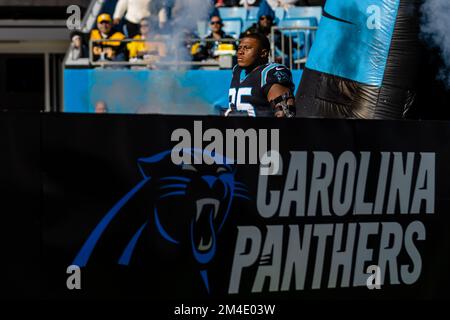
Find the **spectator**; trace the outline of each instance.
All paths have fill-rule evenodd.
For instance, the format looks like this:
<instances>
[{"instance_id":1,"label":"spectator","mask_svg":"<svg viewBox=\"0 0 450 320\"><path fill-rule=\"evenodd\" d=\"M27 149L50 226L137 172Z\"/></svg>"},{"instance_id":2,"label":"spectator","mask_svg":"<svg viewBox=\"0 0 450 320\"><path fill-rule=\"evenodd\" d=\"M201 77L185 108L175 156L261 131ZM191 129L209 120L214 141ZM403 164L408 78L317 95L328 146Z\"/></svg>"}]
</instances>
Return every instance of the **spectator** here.
<instances>
[{"instance_id":1,"label":"spectator","mask_svg":"<svg viewBox=\"0 0 450 320\"><path fill-rule=\"evenodd\" d=\"M109 40L109 41L93 42L93 53L94 61L100 60L121 61L127 60L125 58L124 45L119 41L125 39L125 37L121 32L117 32L113 31L112 26L112 20L110 14L100 14L97 19L97 29L93 29L91 32L90 39L93 40ZM115 39L117 41L110 41Z\"/></svg>"},{"instance_id":2,"label":"spectator","mask_svg":"<svg viewBox=\"0 0 450 320\"><path fill-rule=\"evenodd\" d=\"M72 60L75 60L88 57L88 48L85 42L85 34L84 34L80 31L75 30L71 34L71 49L70 51Z\"/></svg>"},{"instance_id":3,"label":"spectator","mask_svg":"<svg viewBox=\"0 0 450 320\"><path fill-rule=\"evenodd\" d=\"M95 113L101 114L105 113L109 113L108 112L107 104L103 101L98 101L95 105Z\"/></svg>"},{"instance_id":4,"label":"spectator","mask_svg":"<svg viewBox=\"0 0 450 320\"><path fill-rule=\"evenodd\" d=\"M152 15L158 16L158 18L161 23L165 23L167 20L167 14L166 9L161 0L119 0L116 6L114 14L114 24L117 25L121 22L121 20L125 15L125 21L126 33L129 39L139 34L139 23L143 18L148 18ZM157 10L156 12L152 12L151 10Z\"/></svg>"},{"instance_id":5,"label":"spectator","mask_svg":"<svg viewBox=\"0 0 450 320\"><path fill-rule=\"evenodd\" d=\"M200 61L214 58L216 57L215 52L221 44L231 44L231 50L235 49L233 42L227 41L220 41L225 39L234 40L232 36L228 35L222 30L223 26L223 23L220 17L216 15L211 17L210 22L211 33L204 39L207 40L205 46L198 43L192 47L192 53L195 61Z\"/></svg>"},{"instance_id":6,"label":"spectator","mask_svg":"<svg viewBox=\"0 0 450 320\"><path fill-rule=\"evenodd\" d=\"M275 26L275 12L268 4L265 0L263 0L260 5L258 13L258 22L254 24L240 35L242 36L254 33L259 33L263 34L270 39L272 26ZM285 44L289 44L289 38L285 36L284 37L278 29L274 33L275 47L281 50L282 46L282 40ZM289 45L285 45L285 49L284 54L289 54Z\"/></svg>"},{"instance_id":7,"label":"spectator","mask_svg":"<svg viewBox=\"0 0 450 320\"><path fill-rule=\"evenodd\" d=\"M150 17L150 26L155 29L164 30L167 25L167 23L169 19L169 6L172 4L173 0L152 0L150 4L150 12L153 13L158 13L156 14L151 14Z\"/></svg>"},{"instance_id":8,"label":"spectator","mask_svg":"<svg viewBox=\"0 0 450 320\"><path fill-rule=\"evenodd\" d=\"M166 56L166 46L159 36L155 36L149 39L150 31L149 22L147 19L143 19L140 23L140 34L135 36L133 39L138 40L151 40L149 41L134 41L128 44L128 48L130 60L130 62L144 61L149 62L154 62L159 61L160 58Z\"/></svg>"},{"instance_id":9,"label":"spectator","mask_svg":"<svg viewBox=\"0 0 450 320\"><path fill-rule=\"evenodd\" d=\"M257 16L258 18L258 22L254 24L244 32L244 34L257 33L262 33L268 37L271 31L271 27L275 25L274 21L275 19L275 14L274 10L270 7L266 1L263 1L260 6Z\"/></svg>"}]
</instances>

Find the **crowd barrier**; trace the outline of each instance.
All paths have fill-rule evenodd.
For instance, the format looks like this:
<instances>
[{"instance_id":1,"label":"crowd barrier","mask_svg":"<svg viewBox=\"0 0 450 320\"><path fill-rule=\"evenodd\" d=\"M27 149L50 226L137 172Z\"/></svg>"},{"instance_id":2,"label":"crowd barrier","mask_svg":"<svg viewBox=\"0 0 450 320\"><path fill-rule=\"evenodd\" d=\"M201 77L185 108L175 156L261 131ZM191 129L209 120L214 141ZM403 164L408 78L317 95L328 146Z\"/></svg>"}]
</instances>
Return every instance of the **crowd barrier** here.
<instances>
[{"instance_id":1,"label":"crowd barrier","mask_svg":"<svg viewBox=\"0 0 450 320\"><path fill-rule=\"evenodd\" d=\"M108 110L112 113L145 113L213 115L218 115L221 109L228 107L228 93L232 74L231 70L207 70L171 71L116 69L64 69L64 112L94 112L96 102L103 101L108 105ZM293 77L294 85L300 83L302 70L293 70Z\"/></svg>"}]
</instances>

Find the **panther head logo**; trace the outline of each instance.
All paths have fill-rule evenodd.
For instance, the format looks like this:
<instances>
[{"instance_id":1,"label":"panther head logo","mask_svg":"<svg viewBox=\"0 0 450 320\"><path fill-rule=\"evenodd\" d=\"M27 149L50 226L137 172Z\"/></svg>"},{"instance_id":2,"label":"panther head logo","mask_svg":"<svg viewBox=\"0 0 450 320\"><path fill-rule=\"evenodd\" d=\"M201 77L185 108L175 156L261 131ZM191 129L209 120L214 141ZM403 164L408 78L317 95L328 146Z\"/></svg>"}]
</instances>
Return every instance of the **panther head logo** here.
<instances>
[{"instance_id":1,"label":"panther head logo","mask_svg":"<svg viewBox=\"0 0 450 320\"><path fill-rule=\"evenodd\" d=\"M118 215L122 208L146 186L150 211L148 215L149 221L145 221L142 225L133 235L118 259L118 263L122 265L128 265L133 255L134 249L145 227L150 220L156 227L161 238L176 246L188 243L192 255L198 266L205 288L209 293L208 267L217 252L217 237L220 233L229 215L233 200L240 198L249 200L246 186L235 179L236 171L222 155L211 153L205 150L189 149L182 149L194 157L210 157L212 165L200 165L190 164L174 165L170 158L171 150L159 153L150 157L138 159L138 166L143 178L139 183L115 204L112 208L102 219L91 233L76 257L73 264L82 267L86 266L97 243L113 219ZM166 173L168 166L171 174Z\"/></svg>"}]
</instances>

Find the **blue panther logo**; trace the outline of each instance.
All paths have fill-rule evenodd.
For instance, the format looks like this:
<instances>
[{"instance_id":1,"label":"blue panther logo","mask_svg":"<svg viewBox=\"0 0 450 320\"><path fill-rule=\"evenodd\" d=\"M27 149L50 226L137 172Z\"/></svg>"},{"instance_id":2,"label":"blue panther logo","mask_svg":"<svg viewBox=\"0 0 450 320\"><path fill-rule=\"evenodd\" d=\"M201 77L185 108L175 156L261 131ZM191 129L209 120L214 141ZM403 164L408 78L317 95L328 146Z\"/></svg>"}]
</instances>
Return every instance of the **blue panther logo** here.
<instances>
[{"instance_id":1,"label":"blue panther logo","mask_svg":"<svg viewBox=\"0 0 450 320\"><path fill-rule=\"evenodd\" d=\"M291 81L290 75L283 71L277 71L275 72L274 73L274 77L276 77L278 81L284 83L282 82L287 82Z\"/></svg>"},{"instance_id":2,"label":"blue panther logo","mask_svg":"<svg viewBox=\"0 0 450 320\"><path fill-rule=\"evenodd\" d=\"M229 215L231 206L234 199L239 198L249 200L247 187L242 183L235 180L236 171L223 156L216 153L212 154L205 150L189 149L183 149L183 152L190 154L193 158L208 157L213 161L214 165L174 165L170 158L171 150L162 152L147 158L138 159L138 166L143 179L115 204L96 226L74 259L73 264L82 267L86 266L98 242L111 223L120 213L126 204L145 188L151 205L152 212L148 212L147 220L137 229L118 258L118 264L128 266L133 256L134 249L150 219L156 227L161 237L175 246L188 242L192 255L198 265L201 277L208 293L210 289L208 277L208 265L215 256L217 249L217 236L221 231ZM177 220L177 228L173 222L174 215ZM169 166L171 174L164 173ZM185 226L185 230L180 230L180 226Z\"/></svg>"}]
</instances>

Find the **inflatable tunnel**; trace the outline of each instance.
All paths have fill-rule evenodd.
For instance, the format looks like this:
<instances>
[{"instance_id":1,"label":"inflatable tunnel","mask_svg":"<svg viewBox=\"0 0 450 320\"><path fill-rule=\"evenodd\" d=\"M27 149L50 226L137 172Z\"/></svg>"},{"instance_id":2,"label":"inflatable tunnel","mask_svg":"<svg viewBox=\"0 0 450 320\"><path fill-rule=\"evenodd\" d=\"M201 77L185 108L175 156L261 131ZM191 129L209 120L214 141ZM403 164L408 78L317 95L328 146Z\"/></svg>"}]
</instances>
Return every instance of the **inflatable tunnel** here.
<instances>
[{"instance_id":1,"label":"inflatable tunnel","mask_svg":"<svg viewBox=\"0 0 450 320\"><path fill-rule=\"evenodd\" d=\"M350 118L372 119L401 119L414 100L420 56L419 26L419 17L418 12L421 0L327 0L323 15L296 97L297 110L300 117Z\"/></svg>"}]
</instances>

